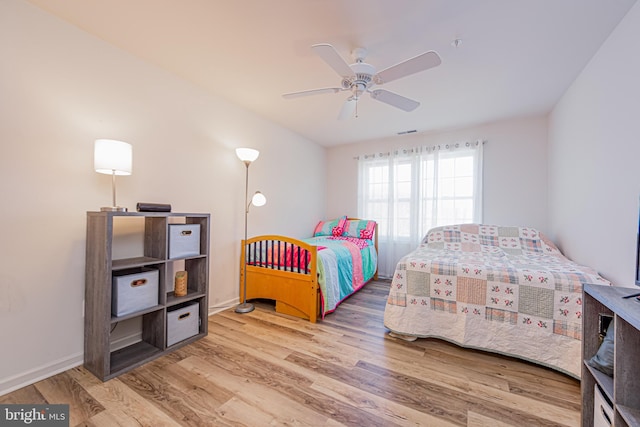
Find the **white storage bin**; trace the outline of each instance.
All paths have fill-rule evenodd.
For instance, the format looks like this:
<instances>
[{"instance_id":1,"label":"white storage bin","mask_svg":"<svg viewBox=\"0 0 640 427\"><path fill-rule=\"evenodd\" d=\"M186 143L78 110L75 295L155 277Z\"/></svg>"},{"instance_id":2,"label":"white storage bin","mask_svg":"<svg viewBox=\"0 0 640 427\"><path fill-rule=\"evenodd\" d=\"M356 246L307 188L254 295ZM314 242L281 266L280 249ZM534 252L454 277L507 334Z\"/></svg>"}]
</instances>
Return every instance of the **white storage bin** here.
<instances>
[{"instance_id":1,"label":"white storage bin","mask_svg":"<svg viewBox=\"0 0 640 427\"><path fill-rule=\"evenodd\" d=\"M158 305L158 297L159 271L156 269L145 269L139 273L130 274L114 275L112 279L112 314L116 316L121 316Z\"/></svg>"},{"instance_id":2,"label":"white storage bin","mask_svg":"<svg viewBox=\"0 0 640 427\"><path fill-rule=\"evenodd\" d=\"M200 255L200 224L169 224L169 257L170 259L187 257L190 256Z\"/></svg>"},{"instance_id":3,"label":"white storage bin","mask_svg":"<svg viewBox=\"0 0 640 427\"><path fill-rule=\"evenodd\" d=\"M167 346L170 346L185 339L198 334L200 321L199 316L199 303L195 302L175 310L167 312Z\"/></svg>"},{"instance_id":4,"label":"white storage bin","mask_svg":"<svg viewBox=\"0 0 640 427\"><path fill-rule=\"evenodd\" d=\"M593 427L611 427L613 423L613 409L601 392L600 388L596 383L594 393L594 418Z\"/></svg>"}]
</instances>

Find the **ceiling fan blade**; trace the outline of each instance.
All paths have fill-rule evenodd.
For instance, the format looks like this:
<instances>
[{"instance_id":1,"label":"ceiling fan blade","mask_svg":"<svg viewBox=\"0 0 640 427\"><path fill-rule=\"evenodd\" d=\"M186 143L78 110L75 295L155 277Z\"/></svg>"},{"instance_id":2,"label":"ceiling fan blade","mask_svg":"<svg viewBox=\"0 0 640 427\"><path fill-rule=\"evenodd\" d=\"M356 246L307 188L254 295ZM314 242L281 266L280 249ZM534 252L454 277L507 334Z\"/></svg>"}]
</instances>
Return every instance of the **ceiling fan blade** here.
<instances>
[{"instance_id":1,"label":"ceiling fan blade","mask_svg":"<svg viewBox=\"0 0 640 427\"><path fill-rule=\"evenodd\" d=\"M344 89L341 88L322 88L320 89L316 89L296 92L283 94L283 98L288 99L312 95L328 93L336 93Z\"/></svg>"},{"instance_id":2,"label":"ceiling fan blade","mask_svg":"<svg viewBox=\"0 0 640 427\"><path fill-rule=\"evenodd\" d=\"M349 65L338 53L332 45L328 44L316 44L311 46L319 57L320 56L338 75L344 78L355 76Z\"/></svg>"},{"instance_id":3,"label":"ceiling fan blade","mask_svg":"<svg viewBox=\"0 0 640 427\"><path fill-rule=\"evenodd\" d=\"M416 101L397 94L392 92L381 89L376 89L378 90L371 91L370 94L372 98L400 109L404 111L409 112L414 110L421 104Z\"/></svg>"},{"instance_id":4,"label":"ceiling fan blade","mask_svg":"<svg viewBox=\"0 0 640 427\"><path fill-rule=\"evenodd\" d=\"M340 112L338 116L338 120L344 120L352 116L356 106L357 100L352 96L347 99L343 105Z\"/></svg>"},{"instance_id":5,"label":"ceiling fan blade","mask_svg":"<svg viewBox=\"0 0 640 427\"><path fill-rule=\"evenodd\" d=\"M380 71L374 77L376 84L383 84L416 73L435 67L441 64L441 60L438 54L433 51L429 51L402 62Z\"/></svg>"}]
</instances>

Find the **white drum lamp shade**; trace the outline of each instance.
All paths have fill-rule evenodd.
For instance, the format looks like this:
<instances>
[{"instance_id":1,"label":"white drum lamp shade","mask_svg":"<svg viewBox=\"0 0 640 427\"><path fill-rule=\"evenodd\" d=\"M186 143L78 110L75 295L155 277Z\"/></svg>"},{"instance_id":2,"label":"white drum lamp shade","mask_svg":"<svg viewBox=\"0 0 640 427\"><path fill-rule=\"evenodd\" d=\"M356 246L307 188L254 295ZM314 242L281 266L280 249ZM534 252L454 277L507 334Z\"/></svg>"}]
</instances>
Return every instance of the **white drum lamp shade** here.
<instances>
[{"instance_id":1,"label":"white drum lamp shade","mask_svg":"<svg viewBox=\"0 0 640 427\"><path fill-rule=\"evenodd\" d=\"M99 139L95 141L94 154L94 167L96 172L104 174L127 175L131 175L132 171L132 148L131 144L121 141L106 139Z\"/></svg>"}]
</instances>

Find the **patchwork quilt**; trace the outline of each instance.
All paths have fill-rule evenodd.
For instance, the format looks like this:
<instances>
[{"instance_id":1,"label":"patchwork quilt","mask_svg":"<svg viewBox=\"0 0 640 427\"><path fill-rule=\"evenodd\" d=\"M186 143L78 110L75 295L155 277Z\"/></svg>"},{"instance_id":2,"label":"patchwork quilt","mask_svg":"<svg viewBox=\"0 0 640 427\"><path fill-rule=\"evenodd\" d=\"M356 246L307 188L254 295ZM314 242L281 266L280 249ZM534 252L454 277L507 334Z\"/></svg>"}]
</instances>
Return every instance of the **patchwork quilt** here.
<instances>
[{"instance_id":1,"label":"patchwork quilt","mask_svg":"<svg viewBox=\"0 0 640 427\"><path fill-rule=\"evenodd\" d=\"M591 268L576 264L565 257L552 242L536 229L524 227L510 227L475 224L436 227L427 234L418 248L400 260L395 271L385 310L384 323L389 330L397 334L414 337L437 337L464 346L514 356L550 367L579 378L581 369L582 286L586 283L610 285Z\"/></svg>"}]
</instances>

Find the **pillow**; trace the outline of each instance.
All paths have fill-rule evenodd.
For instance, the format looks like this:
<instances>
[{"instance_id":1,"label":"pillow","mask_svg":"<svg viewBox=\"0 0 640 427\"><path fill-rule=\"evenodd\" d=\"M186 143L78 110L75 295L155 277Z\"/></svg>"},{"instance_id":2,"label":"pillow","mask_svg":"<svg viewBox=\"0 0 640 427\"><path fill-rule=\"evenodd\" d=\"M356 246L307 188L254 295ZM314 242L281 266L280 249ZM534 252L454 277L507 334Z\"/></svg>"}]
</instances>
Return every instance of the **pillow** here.
<instances>
[{"instance_id":1,"label":"pillow","mask_svg":"<svg viewBox=\"0 0 640 427\"><path fill-rule=\"evenodd\" d=\"M613 377L614 353L614 338L615 334L614 329L614 323L612 319L607 330L604 338L597 353L587 362L588 365L604 373L609 376Z\"/></svg>"},{"instance_id":2,"label":"pillow","mask_svg":"<svg viewBox=\"0 0 640 427\"><path fill-rule=\"evenodd\" d=\"M345 224L347 220L346 215L337 219L329 221L320 221L316 226L312 237L321 236L339 236L343 235Z\"/></svg>"},{"instance_id":3,"label":"pillow","mask_svg":"<svg viewBox=\"0 0 640 427\"><path fill-rule=\"evenodd\" d=\"M375 233L376 222L368 220L347 220L344 229L343 236L373 240Z\"/></svg>"}]
</instances>

